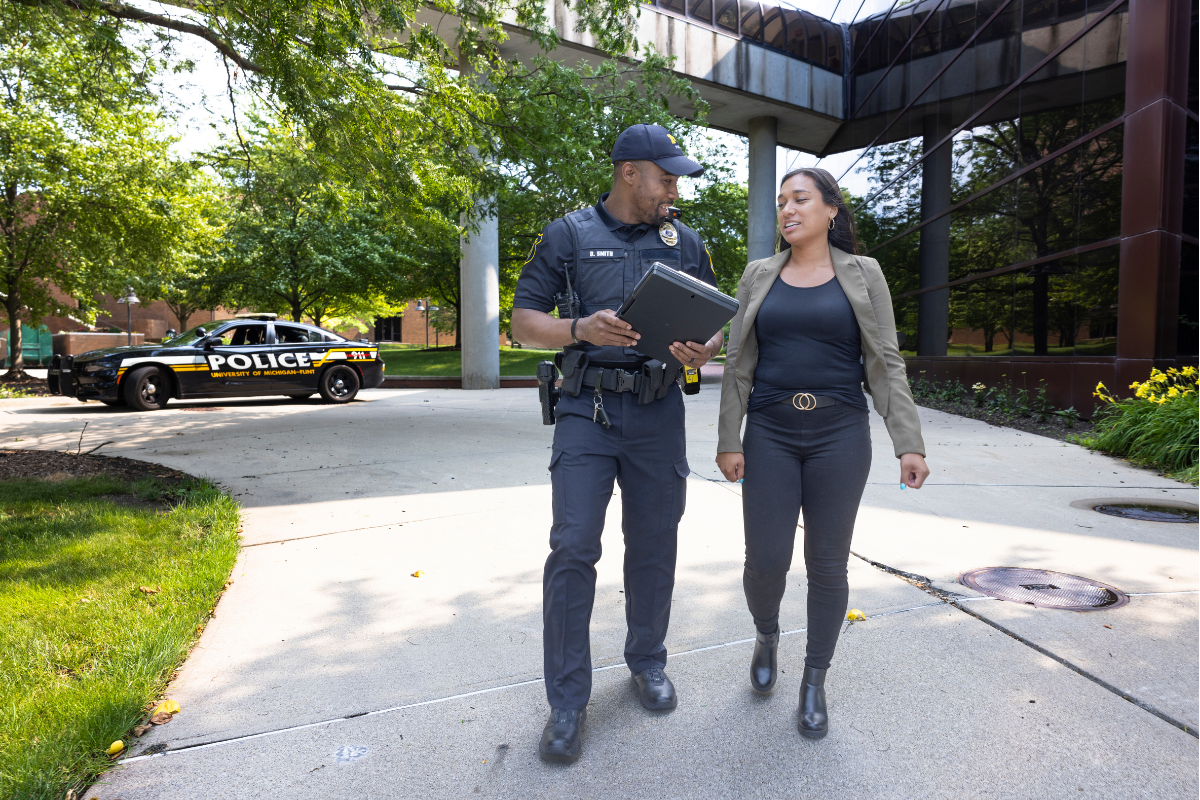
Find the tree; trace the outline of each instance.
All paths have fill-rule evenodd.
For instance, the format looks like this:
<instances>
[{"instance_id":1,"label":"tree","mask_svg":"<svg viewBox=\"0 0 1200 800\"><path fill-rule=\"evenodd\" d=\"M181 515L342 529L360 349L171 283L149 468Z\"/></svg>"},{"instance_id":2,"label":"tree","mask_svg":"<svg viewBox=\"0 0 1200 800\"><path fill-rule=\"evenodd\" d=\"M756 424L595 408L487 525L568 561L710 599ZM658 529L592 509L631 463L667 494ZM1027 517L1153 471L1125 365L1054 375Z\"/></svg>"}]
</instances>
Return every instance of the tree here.
<instances>
[{"instance_id":1,"label":"tree","mask_svg":"<svg viewBox=\"0 0 1200 800\"><path fill-rule=\"evenodd\" d=\"M125 25L169 36L196 36L216 47L230 68L262 103L303 130L314 146L311 157L325 160L326 168L350 181L374 186L401 215L418 215L432 197L454 194L464 197L495 197L506 180L502 150L513 146L513 109L539 104L547 73L561 71L544 60L531 69L503 59L499 47L507 39L506 25L514 21L543 53L553 50L558 41L541 0L448 0L431 15L425 0L367 0L351 5L325 0L297 4L273 0L252 0L236 4L188 4L178 11L151 12L117 0L5 0L9 3L39 7L92 26ZM632 0L577 0L571 5L578 29L590 32L603 52L625 57L635 42L637 3ZM664 64L660 59L647 69L636 68L637 78L653 85Z\"/></svg>"},{"instance_id":2,"label":"tree","mask_svg":"<svg viewBox=\"0 0 1200 800\"><path fill-rule=\"evenodd\" d=\"M679 206L684 213L683 221L698 232L708 251L721 291L733 296L747 265L748 189L745 185L719 179L702 186L689 200L680 200Z\"/></svg>"},{"instance_id":3,"label":"tree","mask_svg":"<svg viewBox=\"0 0 1200 800\"><path fill-rule=\"evenodd\" d=\"M221 160L228 181L241 200L229 226L219 283L237 306L281 311L297 322L307 316L319 325L327 318L370 314L386 306L405 260L377 202L337 180L307 156L311 145L290 126L259 121L243 146L251 157L249 163L227 158Z\"/></svg>"},{"instance_id":4,"label":"tree","mask_svg":"<svg viewBox=\"0 0 1200 800\"><path fill-rule=\"evenodd\" d=\"M133 283L139 296L146 300L163 299L178 321L179 331L188 329L188 320L198 311L214 309L224 303L229 288L220 279L223 240L229 221L229 208L224 188L204 172L187 165L179 165L176 184L171 188L169 203L170 226L160 261Z\"/></svg>"},{"instance_id":5,"label":"tree","mask_svg":"<svg viewBox=\"0 0 1200 800\"><path fill-rule=\"evenodd\" d=\"M144 85L154 66L141 54L123 46L112 26L86 24L6 2L0 8L0 200L0 278L13 355L9 377L22 375L21 317L36 323L46 312L61 310L50 292L51 283L79 296L118 291L146 265L160 259L169 225L169 206L160 190L163 176L172 170L167 139L158 127Z\"/></svg>"}]
</instances>

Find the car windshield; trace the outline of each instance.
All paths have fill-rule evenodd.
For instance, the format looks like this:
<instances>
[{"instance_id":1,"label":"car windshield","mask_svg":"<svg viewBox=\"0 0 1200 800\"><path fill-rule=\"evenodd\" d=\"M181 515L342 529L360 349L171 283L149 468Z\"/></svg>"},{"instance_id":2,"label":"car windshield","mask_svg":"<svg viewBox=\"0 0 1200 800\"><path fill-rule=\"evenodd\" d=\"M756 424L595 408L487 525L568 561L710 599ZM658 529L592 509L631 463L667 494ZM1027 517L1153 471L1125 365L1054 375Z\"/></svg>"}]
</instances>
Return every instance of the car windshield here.
<instances>
[{"instance_id":1,"label":"car windshield","mask_svg":"<svg viewBox=\"0 0 1200 800\"><path fill-rule=\"evenodd\" d=\"M212 321L195 327L162 342L166 346L182 346L194 343L200 339L202 335L206 335L211 334L220 327L234 321L232 320L221 320L219 321ZM202 329L206 334L199 333Z\"/></svg>"}]
</instances>

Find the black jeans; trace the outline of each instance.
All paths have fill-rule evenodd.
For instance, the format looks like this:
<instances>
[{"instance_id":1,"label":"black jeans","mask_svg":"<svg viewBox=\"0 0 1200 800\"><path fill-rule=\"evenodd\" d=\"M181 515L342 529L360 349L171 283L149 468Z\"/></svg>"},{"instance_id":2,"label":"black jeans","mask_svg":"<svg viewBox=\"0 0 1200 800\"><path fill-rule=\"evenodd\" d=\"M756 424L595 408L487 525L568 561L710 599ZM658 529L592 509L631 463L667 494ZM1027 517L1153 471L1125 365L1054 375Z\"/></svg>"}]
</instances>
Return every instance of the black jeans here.
<instances>
[{"instance_id":1,"label":"black jeans","mask_svg":"<svg viewBox=\"0 0 1200 800\"><path fill-rule=\"evenodd\" d=\"M806 665L819 669L829 668L848 604L847 566L856 516L872 460L868 413L842 403L806 412L781 403L749 414L743 444L746 468L742 491L746 547L744 587L748 605L760 633L772 633L778 629L779 611L792 558L799 515L804 514L804 557L808 581L808 637Z\"/></svg>"}]
</instances>

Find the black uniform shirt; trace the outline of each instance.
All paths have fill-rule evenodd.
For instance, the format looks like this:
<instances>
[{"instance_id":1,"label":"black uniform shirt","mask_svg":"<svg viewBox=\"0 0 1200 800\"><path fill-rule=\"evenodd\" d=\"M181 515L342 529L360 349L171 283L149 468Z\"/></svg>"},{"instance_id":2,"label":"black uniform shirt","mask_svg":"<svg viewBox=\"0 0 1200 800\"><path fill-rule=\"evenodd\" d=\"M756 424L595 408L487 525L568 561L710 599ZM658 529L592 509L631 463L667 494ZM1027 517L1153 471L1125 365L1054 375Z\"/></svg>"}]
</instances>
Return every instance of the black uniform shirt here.
<instances>
[{"instance_id":1,"label":"black uniform shirt","mask_svg":"<svg viewBox=\"0 0 1200 800\"><path fill-rule=\"evenodd\" d=\"M561 217L548 224L539 235L518 280L513 303L513 308L527 308L549 313L555 306L554 296L566 291L564 264L570 265L573 282L577 271L570 232L565 221ZM679 243L682 271L713 286L717 285L716 277L706 248L695 231L677 221L675 225L681 235ZM615 219L604 206L604 200L610 195L606 191L594 208L599 218L607 228L623 241L633 244L648 235L657 236L657 227L649 224L625 224ZM624 297L623 287L615 287L608 297Z\"/></svg>"}]
</instances>

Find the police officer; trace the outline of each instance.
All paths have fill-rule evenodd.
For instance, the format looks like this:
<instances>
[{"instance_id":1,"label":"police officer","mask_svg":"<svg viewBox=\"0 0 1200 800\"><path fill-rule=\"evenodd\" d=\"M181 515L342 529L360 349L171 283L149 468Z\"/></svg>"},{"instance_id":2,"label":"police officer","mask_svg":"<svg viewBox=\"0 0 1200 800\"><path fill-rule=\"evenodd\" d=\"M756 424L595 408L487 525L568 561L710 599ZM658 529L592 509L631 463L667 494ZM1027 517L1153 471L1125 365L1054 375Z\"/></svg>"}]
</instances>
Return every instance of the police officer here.
<instances>
[{"instance_id":1,"label":"police officer","mask_svg":"<svg viewBox=\"0 0 1200 800\"><path fill-rule=\"evenodd\" d=\"M686 461L683 399L674 371L637 351L639 335L614 313L653 262L663 263L716 286L716 279L707 251L696 232L667 216L677 198L677 176L700 177L703 167L685 156L665 127L640 123L623 131L612 150L613 186L595 205L549 223L538 239L516 287L512 320L513 337L530 346L565 349L558 360L564 376L550 464L553 492L553 522L544 574L544 673L550 713L538 750L545 760L571 761L579 756L592 676L589 633L603 525L615 479L621 488L627 635L624 653L641 704L650 711L676 708L676 691L665 673L667 633L676 561L678 524L684 510ZM720 331L708 343L677 342L670 348L679 362L698 368L721 349ZM558 306L558 319L548 313Z\"/></svg>"}]
</instances>

